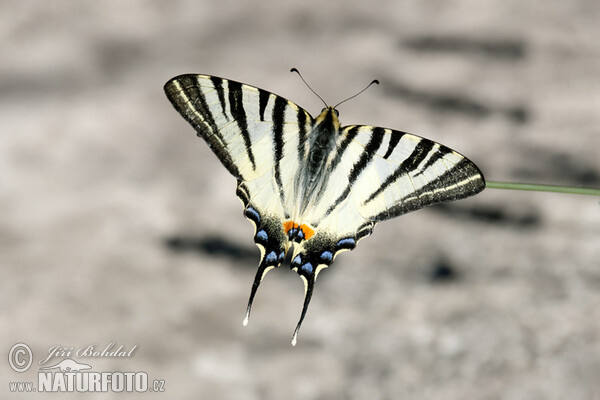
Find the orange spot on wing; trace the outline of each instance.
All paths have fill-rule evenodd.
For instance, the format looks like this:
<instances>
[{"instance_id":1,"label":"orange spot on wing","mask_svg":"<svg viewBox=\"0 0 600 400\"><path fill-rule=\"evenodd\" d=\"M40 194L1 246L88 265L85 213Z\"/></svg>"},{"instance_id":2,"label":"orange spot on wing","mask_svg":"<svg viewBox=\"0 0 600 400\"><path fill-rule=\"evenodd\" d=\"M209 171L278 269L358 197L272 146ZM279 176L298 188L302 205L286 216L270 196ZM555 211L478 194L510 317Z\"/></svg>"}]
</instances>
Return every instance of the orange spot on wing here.
<instances>
[{"instance_id":1,"label":"orange spot on wing","mask_svg":"<svg viewBox=\"0 0 600 400\"><path fill-rule=\"evenodd\" d=\"M284 230L286 233L287 234L291 229L298 228L298 224L293 221L287 221L283 223Z\"/></svg>"},{"instance_id":2,"label":"orange spot on wing","mask_svg":"<svg viewBox=\"0 0 600 400\"><path fill-rule=\"evenodd\" d=\"M314 230L302 223L301 228L304 234L305 240L307 240L311 238L314 234Z\"/></svg>"},{"instance_id":3,"label":"orange spot on wing","mask_svg":"<svg viewBox=\"0 0 600 400\"><path fill-rule=\"evenodd\" d=\"M307 240L311 238L314 234L315 233L313 229L308 226L304 224L300 225L299 224L295 222L290 220L291 221L286 221L283 223L283 227L286 234L292 229L295 229L300 228L302 231L304 235L304 239Z\"/></svg>"}]
</instances>

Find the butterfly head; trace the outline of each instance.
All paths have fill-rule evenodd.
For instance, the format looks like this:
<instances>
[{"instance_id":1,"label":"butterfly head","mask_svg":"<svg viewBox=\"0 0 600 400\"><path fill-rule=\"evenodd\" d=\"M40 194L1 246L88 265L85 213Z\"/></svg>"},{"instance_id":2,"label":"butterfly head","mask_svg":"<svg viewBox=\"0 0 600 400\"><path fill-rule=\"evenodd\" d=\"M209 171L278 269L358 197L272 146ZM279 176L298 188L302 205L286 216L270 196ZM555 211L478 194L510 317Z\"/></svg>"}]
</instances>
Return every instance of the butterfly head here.
<instances>
[{"instance_id":1,"label":"butterfly head","mask_svg":"<svg viewBox=\"0 0 600 400\"><path fill-rule=\"evenodd\" d=\"M338 118L339 114L338 110L333 107L329 106L322 109L320 114L316 117L315 126L321 127L336 132L338 132L340 128L340 123Z\"/></svg>"}]
</instances>

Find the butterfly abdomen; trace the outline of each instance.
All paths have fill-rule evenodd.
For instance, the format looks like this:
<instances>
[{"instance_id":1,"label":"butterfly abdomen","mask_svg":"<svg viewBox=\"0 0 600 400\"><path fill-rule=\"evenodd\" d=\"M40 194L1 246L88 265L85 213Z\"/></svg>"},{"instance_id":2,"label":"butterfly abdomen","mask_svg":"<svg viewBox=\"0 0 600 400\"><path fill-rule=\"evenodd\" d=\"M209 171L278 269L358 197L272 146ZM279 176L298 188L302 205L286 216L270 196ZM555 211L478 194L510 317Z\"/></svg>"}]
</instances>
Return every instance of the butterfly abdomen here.
<instances>
[{"instance_id":1,"label":"butterfly abdomen","mask_svg":"<svg viewBox=\"0 0 600 400\"><path fill-rule=\"evenodd\" d=\"M325 172L327 163L330 155L335 149L340 126L336 110L331 107L323 109L321 114L317 117L308 138L309 144L308 153L296 178L296 192L299 196L299 202L298 215L302 215L306 210L309 204L318 202L328 182L328 177Z\"/></svg>"}]
</instances>

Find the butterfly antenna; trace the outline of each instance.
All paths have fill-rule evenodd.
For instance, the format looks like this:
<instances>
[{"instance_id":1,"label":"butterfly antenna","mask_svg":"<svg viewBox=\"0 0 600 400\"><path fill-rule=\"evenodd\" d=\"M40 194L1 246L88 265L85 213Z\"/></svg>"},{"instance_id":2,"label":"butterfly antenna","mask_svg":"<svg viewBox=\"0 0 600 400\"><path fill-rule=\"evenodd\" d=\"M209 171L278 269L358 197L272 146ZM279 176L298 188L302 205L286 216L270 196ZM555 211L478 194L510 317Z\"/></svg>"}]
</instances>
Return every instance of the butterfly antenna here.
<instances>
[{"instance_id":1,"label":"butterfly antenna","mask_svg":"<svg viewBox=\"0 0 600 400\"><path fill-rule=\"evenodd\" d=\"M323 99L317 92L313 90L303 77L299 71L299 70L295 68L291 68L290 72L296 72L300 77L307 87L324 103L325 107L328 107L327 103L323 100Z\"/></svg>"},{"instance_id":2,"label":"butterfly antenna","mask_svg":"<svg viewBox=\"0 0 600 400\"><path fill-rule=\"evenodd\" d=\"M311 299L315 281L315 276L313 275L306 276L301 275L301 276L305 282L306 287L303 307L301 315L298 323L296 327L293 335L291 345L295 346L297 342L297 337L301 326L304 319Z\"/></svg>"},{"instance_id":3,"label":"butterfly antenna","mask_svg":"<svg viewBox=\"0 0 600 400\"><path fill-rule=\"evenodd\" d=\"M376 79L373 80L373 81L369 83L366 87L357 93L350 97L349 97L342 101L338 103L333 107L334 109L336 108L343 103L356 97L365 91L371 86L374 84L380 85L379 84L380 82Z\"/></svg>"}]
</instances>

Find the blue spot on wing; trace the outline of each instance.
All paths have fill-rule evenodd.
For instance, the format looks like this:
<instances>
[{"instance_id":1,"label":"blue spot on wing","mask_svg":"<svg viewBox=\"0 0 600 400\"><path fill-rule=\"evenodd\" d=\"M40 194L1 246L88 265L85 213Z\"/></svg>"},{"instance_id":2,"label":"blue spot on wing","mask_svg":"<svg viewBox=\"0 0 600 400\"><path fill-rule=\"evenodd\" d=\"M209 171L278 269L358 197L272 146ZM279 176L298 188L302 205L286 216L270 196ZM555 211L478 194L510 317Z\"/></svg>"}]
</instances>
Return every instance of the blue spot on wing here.
<instances>
[{"instance_id":1,"label":"blue spot on wing","mask_svg":"<svg viewBox=\"0 0 600 400\"><path fill-rule=\"evenodd\" d=\"M295 240L297 238L298 232L298 228L291 228L288 232L288 238L291 240Z\"/></svg>"},{"instance_id":2,"label":"blue spot on wing","mask_svg":"<svg viewBox=\"0 0 600 400\"><path fill-rule=\"evenodd\" d=\"M245 216L250 219L254 221L255 223L259 223L261 220L260 214L255 209L251 207L247 207L245 211Z\"/></svg>"},{"instance_id":3,"label":"blue spot on wing","mask_svg":"<svg viewBox=\"0 0 600 400\"><path fill-rule=\"evenodd\" d=\"M268 235L265 230L261 230L256 233L256 238L258 238L265 242L269 241L268 240Z\"/></svg>"},{"instance_id":4,"label":"blue spot on wing","mask_svg":"<svg viewBox=\"0 0 600 400\"><path fill-rule=\"evenodd\" d=\"M301 259L300 255L298 255L292 260L292 264L301 264Z\"/></svg>"},{"instance_id":5,"label":"blue spot on wing","mask_svg":"<svg viewBox=\"0 0 600 400\"><path fill-rule=\"evenodd\" d=\"M333 258L333 254L329 251L325 251L320 255L321 260L327 263L329 263L331 262Z\"/></svg>"},{"instance_id":6,"label":"blue spot on wing","mask_svg":"<svg viewBox=\"0 0 600 400\"><path fill-rule=\"evenodd\" d=\"M274 252L276 251L271 251L265 258L265 262L271 264L269 263L274 263L278 261L278 258L276 253Z\"/></svg>"},{"instance_id":7,"label":"blue spot on wing","mask_svg":"<svg viewBox=\"0 0 600 400\"><path fill-rule=\"evenodd\" d=\"M339 240L336 245L339 248L352 249L355 247L356 243L355 239L353 238L345 238L340 240Z\"/></svg>"},{"instance_id":8,"label":"blue spot on wing","mask_svg":"<svg viewBox=\"0 0 600 400\"><path fill-rule=\"evenodd\" d=\"M305 264L301 266L301 270L309 274L312 274L313 272L313 268L312 264L308 262L308 263Z\"/></svg>"}]
</instances>

